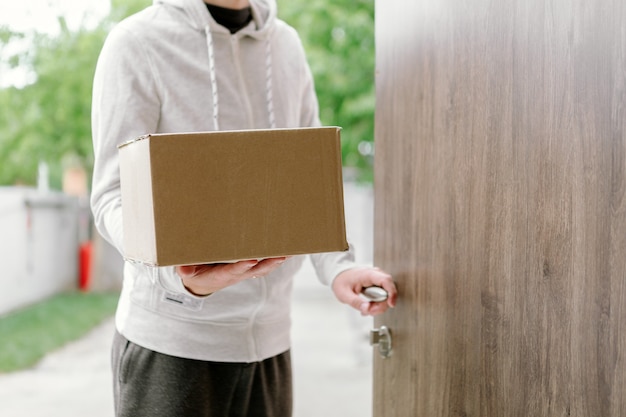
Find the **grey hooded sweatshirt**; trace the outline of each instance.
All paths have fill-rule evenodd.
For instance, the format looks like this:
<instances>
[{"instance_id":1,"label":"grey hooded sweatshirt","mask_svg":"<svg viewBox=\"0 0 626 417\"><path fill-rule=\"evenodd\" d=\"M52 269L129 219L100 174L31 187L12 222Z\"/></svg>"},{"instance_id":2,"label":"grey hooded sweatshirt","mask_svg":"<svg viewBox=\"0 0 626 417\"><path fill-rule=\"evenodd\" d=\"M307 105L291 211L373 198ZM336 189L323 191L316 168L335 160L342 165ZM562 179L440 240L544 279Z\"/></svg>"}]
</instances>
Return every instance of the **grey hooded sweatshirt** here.
<instances>
[{"instance_id":1,"label":"grey hooded sweatshirt","mask_svg":"<svg viewBox=\"0 0 626 417\"><path fill-rule=\"evenodd\" d=\"M156 0L153 5L119 23L109 34L98 61L93 86L92 125L95 160L91 202L96 226L103 237L123 253L122 238L123 234L117 145L144 134L200 131L319 126L318 107L311 75L300 40L293 28L277 18L274 0L251 0L253 20L234 35L213 20L202 0ZM142 346L168 355L209 361L232 362L259 361L286 351L290 346L290 313L292 278L302 263L304 257L298 256L289 259L277 270L263 278L245 281L217 292L208 297L197 297L187 291L172 266L156 268L129 262L125 262L123 287L116 315L116 328L128 339ZM342 253L309 254L321 282L328 284L341 272L354 266L352 251Z\"/></svg>"}]
</instances>

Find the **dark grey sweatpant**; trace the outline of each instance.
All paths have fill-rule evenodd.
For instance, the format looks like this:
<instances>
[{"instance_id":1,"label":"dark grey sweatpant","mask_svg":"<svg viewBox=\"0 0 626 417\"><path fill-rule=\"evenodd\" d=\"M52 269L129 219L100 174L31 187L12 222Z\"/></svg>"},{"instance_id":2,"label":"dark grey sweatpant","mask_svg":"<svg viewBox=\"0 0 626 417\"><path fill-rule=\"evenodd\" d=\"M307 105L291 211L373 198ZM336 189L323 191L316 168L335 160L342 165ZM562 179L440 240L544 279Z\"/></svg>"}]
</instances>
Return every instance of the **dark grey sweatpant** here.
<instances>
[{"instance_id":1,"label":"dark grey sweatpant","mask_svg":"<svg viewBox=\"0 0 626 417\"><path fill-rule=\"evenodd\" d=\"M116 332L112 349L115 407L117 417L290 417L292 413L292 389L290 351L264 361L251 363L231 363L209 362L173 357L149 350L132 343Z\"/></svg>"}]
</instances>

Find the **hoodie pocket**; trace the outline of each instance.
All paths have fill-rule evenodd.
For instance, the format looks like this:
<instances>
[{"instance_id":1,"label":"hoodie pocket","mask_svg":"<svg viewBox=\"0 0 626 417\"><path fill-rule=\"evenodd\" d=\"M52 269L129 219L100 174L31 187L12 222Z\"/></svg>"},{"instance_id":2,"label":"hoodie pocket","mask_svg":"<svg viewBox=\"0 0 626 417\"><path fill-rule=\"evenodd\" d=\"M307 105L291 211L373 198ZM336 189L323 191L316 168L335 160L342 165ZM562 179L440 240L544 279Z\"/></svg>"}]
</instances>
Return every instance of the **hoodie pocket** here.
<instances>
[{"instance_id":1,"label":"hoodie pocket","mask_svg":"<svg viewBox=\"0 0 626 417\"><path fill-rule=\"evenodd\" d=\"M151 311L176 317L196 316L196 313L202 309L205 298L199 297L194 297L193 295L174 291L167 286L163 274L165 273L157 268L143 266L137 268L135 272L135 277L131 294L131 300L136 304Z\"/></svg>"}]
</instances>

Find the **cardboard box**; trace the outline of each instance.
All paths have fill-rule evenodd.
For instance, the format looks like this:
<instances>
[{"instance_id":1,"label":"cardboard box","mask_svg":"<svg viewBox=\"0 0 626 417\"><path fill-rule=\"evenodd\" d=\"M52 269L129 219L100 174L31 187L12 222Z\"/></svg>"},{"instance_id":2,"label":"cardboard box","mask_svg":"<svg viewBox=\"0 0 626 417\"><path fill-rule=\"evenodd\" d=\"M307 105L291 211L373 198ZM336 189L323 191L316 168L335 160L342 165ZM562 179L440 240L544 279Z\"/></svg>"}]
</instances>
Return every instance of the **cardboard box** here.
<instances>
[{"instance_id":1,"label":"cardboard box","mask_svg":"<svg viewBox=\"0 0 626 417\"><path fill-rule=\"evenodd\" d=\"M119 146L125 258L157 266L200 264L302 254L347 250L343 199L340 128L334 127L233 131L147 135Z\"/></svg>"}]
</instances>

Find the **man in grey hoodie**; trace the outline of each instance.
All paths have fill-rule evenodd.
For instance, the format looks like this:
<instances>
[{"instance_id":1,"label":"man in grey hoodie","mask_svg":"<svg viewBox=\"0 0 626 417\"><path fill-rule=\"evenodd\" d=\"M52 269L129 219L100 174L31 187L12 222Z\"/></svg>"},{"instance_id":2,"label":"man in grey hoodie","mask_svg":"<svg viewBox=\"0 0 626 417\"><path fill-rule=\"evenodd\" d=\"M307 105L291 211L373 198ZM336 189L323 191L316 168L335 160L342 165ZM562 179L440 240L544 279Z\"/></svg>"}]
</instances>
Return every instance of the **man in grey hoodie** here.
<instances>
[{"instance_id":1,"label":"man in grey hoodie","mask_svg":"<svg viewBox=\"0 0 626 417\"><path fill-rule=\"evenodd\" d=\"M123 234L117 144L147 133L159 133L319 126L318 105L311 74L299 37L292 27L277 18L274 0L155 0L153 5L119 23L109 34L98 60L93 89L92 124L95 159L91 203L98 232L123 253ZM300 256L225 264L167 267L151 267L126 261L123 287L117 311L113 353L115 407L117 416L247 416L291 416L290 305L292 278L304 259ZM390 275L376 268L356 265L352 251L309 255L321 282L330 286L338 299L368 315L379 314L396 304L396 290ZM385 302L366 302L359 295L363 287L381 286L390 294Z\"/></svg>"}]
</instances>

